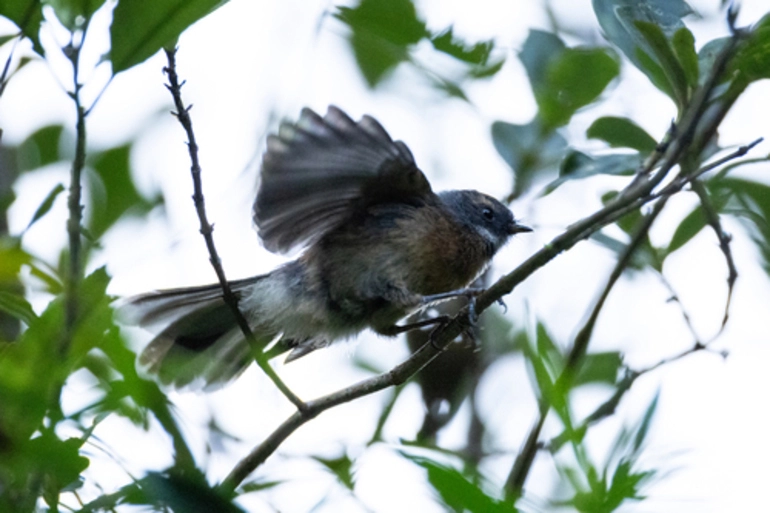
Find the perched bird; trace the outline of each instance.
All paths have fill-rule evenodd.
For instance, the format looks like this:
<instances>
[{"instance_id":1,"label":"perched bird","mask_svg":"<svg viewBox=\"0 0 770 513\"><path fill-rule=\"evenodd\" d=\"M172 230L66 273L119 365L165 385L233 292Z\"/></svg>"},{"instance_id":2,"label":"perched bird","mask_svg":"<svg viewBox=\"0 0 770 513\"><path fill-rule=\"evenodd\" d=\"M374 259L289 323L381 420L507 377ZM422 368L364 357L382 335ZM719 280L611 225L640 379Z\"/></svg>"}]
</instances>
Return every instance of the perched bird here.
<instances>
[{"instance_id":1,"label":"perched bird","mask_svg":"<svg viewBox=\"0 0 770 513\"><path fill-rule=\"evenodd\" d=\"M298 258L266 274L229 283L260 345L274 344L271 353L290 351L287 362L368 328L386 336L405 331L396 322L414 311L448 297L467 294L466 288L486 267L495 253L515 234L532 230L518 223L509 209L494 198L473 190L456 190L434 193L405 143L392 140L380 123L368 115L356 122L332 105L324 118L305 107L296 123L283 122L276 135L269 135L262 163L261 182L252 212L263 245L272 252L284 252L299 247L305 248ZM158 375L161 382L175 387L214 388L232 380L254 359L230 308L224 303L220 284L205 286L152 292L130 299L124 310L139 325L156 329L157 334L140 356L140 363Z\"/></svg>"}]
</instances>

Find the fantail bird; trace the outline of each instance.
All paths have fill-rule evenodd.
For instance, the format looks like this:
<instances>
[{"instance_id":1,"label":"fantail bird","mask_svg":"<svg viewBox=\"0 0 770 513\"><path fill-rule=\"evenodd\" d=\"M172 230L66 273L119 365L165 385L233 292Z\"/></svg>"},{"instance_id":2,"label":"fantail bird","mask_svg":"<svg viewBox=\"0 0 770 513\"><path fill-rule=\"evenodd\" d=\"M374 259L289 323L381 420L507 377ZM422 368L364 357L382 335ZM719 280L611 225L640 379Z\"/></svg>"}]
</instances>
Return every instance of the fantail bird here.
<instances>
[{"instance_id":1,"label":"fantail bird","mask_svg":"<svg viewBox=\"0 0 770 513\"><path fill-rule=\"evenodd\" d=\"M239 307L263 347L277 339L272 353L290 351L287 362L368 328L387 336L404 330L395 323L410 313L449 296L465 294L462 289L475 279L513 234L532 230L516 221L510 210L492 197L473 190L454 190L435 194L404 142L392 140L380 123L368 115L356 122L332 105L323 118L306 107L296 123L282 122L277 135L269 135L262 163L261 182L252 213L264 246L272 252L284 252L297 247L306 247L300 257L266 274L229 283L239 300ZM141 326L161 328L140 356L140 363L159 376L160 382L177 387L217 387L239 375L253 359L250 348L223 298L220 284L205 286L152 292L132 298L123 309Z\"/></svg>"}]
</instances>

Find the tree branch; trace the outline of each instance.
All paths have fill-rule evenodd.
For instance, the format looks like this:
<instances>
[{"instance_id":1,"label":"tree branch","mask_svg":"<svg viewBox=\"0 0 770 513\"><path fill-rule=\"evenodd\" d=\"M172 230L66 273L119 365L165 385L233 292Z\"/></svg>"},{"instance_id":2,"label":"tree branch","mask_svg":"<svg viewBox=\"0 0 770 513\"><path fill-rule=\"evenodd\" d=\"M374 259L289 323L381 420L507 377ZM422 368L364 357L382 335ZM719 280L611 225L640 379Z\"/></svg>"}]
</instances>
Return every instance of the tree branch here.
<instances>
[{"instance_id":1,"label":"tree branch","mask_svg":"<svg viewBox=\"0 0 770 513\"><path fill-rule=\"evenodd\" d=\"M185 106L181 96L181 87L185 84L179 82L176 67L175 57L176 49L165 49L168 63L164 70L169 79L169 83L166 87L171 92L176 110L175 115L186 132L188 140L188 148L191 161L191 172L194 190L193 199L200 224L200 232L203 236L210 256L210 260L223 291L223 299L230 309L238 325L250 346L252 354L260 368L264 371L284 396L300 410L305 409L305 403L294 394L283 382L270 365L260 346L256 340L248 322L244 317L238 306L239 299L232 291L225 275L213 238L213 226L209 223L205 209L205 202L202 190L201 168L198 158L198 147L195 137L189 112L192 106Z\"/></svg>"},{"instance_id":2,"label":"tree branch","mask_svg":"<svg viewBox=\"0 0 770 513\"><path fill-rule=\"evenodd\" d=\"M85 110L81 102L80 93L82 86L79 82L79 64L80 46L71 43L64 48L64 53L70 61L73 71L74 90L70 95L74 102L76 109L76 141L75 154L70 172L70 184L68 202L69 215L67 225L69 252L68 273L65 289L65 326L66 334L59 348L60 357L65 355L74 332L76 320L78 313L78 299L77 295L81 276L81 231L83 207L81 203L82 186L81 181L82 172L85 166L86 152L86 141Z\"/></svg>"},{"instance_id":3,"label":"tree branch","mask_svg":"<svg viewBox=\"0 0 770 513\"><path fill-rule=\"evenodd\" d=\"M644 217L642 223L620 256L604 287L600 296L593 307L590 316L576 336L567 358L566 365L556 382L563 382L563 387L555 383L554 387L565 390L569 389L573 377L577 374L583 357L587 352L588 346L599 315L610 292L623 272L629 264L634 254L647 235L651 226L665 206L668 197L664 197L657 202L651 213ZM539 437L551 407L543 398L539 405L538 419L533 426L525 441L522 449L515 460L505 484L505 494L508 499L514 501L521 497L526 479L533 463L539 447Z\"/></svg>"}]
</instances>

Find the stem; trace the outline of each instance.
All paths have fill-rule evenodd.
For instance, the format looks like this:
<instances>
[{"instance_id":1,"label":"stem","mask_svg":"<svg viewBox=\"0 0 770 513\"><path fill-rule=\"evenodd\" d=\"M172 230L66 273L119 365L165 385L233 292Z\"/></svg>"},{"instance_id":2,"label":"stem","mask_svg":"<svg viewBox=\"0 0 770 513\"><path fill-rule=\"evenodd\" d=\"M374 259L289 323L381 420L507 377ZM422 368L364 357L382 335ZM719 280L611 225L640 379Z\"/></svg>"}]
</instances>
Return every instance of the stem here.
<instances>
[{"instance_id":1,"label":"stem","mask_svg":"<svg viewBox=\"0 0 770 513\"><path fill-rule=\"evenodd\" d=\"M65 287L65 325L66 335L59 349L61 357L65 355L73 334L78 312L78 301L77 294L81 277L81 231L83 207L81 203L82 186L81 179L86 157L86 128L85 124L86 112L81 102L80 93L82 87L78 80L79 58L80 47L70 44L65 50L73 68L74 90L71 94L77 111L75 156L71 167L68 203L69 217L67 223L67 227L69 247L69 261L68 274Z\"/></svg>"},{"instance_id":2,"label":"stem","mask_svg":"<svg viewBox=\"0 0 770 513\"><path fill-rule=\"evenodd\" d=\"M644 217L642 224L638 227L633 237L620 256L604 287L600 296L594 305L588 319L576 336L565 366L554 387L567 390L573 377L577 374L583 357L586 353L599 315L610 293L617 281L629 264L634 254L646 237L650 228L665 206L668 196L659 200L650 214ZM525 482L531 468L540 445L538 441L550 407L545 401L541 401L539 407L539 417L529 434L523 447L516 459L506 482L505 489L506 497L510 500L516 500L522 495ZM567 381L562 386L557 383Z\"/></svg>"},{"instance_id":3,"label":"stem","mask_svg":"<svg viewBox=\"0 0 770 513\"><path fill-rule=\"evenodd\" d=\"M169 66L163 69L169 79L168 89L172 95L176 110L175 115L186 132L188 139L188 148L191 161L191 172L194 190L193 199L200 225L200 232L203 236L210 256L210 260L223 291L223 299L230 309L237 323L250 346L256 362L288 400L300 410L305 409L305 403L294 394L283 382L269 364L248 323L238 306L239 299L232 291L225 275L213 238L213 227L207 219L204 196L202 190L201 168L198 157L198 147L195 137L189 112L192 106L185 106L181 96L181 88L184 83L180 83L176 72L175 49L165 49Z\"/></svg>"}]
</instances>

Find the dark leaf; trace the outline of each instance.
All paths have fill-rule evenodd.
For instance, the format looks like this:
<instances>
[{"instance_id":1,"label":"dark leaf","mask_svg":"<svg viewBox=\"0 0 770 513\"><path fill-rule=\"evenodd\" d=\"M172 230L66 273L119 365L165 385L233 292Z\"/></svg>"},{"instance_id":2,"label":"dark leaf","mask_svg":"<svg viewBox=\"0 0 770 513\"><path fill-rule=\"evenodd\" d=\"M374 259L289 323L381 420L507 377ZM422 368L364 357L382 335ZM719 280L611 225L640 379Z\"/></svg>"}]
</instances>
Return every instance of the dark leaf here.
<instances>
[{"instance_id":1,"label":"dark leaf","mask_svg":"<svg viewBox=\"0 0 770 513\"><path fill-rule=\"evenodd\" d=\"M39 55L43 55L44 51L40 43L39 36L40 29L43 19L43 15L42 11L44 3L39 0L0 0L0 15L9 19L19 27L24 35L32 41L34 49Z\"/></svg>"},{"instance_id":2,"label":"dark leaf","mask_svg":"<svg viewBox=\"0 0 770 513\"><path fill-rule=\"evenodd\" d=\"M494 145L498 152L515 173L514 191L511 197L515 198L528 191L538 177L549 174L553 177L553 171L563 156L567 144L565 138L553 131L545 131L537 119L526 125L517 125L499 121L492 124L492 136Z\"/></svg>"},{"instance_id":3,"label":"dark leaf","mask_svg":"<svg viewBox=\"0 0 770 513\"><path fill-rule=\"evenodd\" d=\"M33 260L32 256L21 248L20 244L17 240L8 238L0 238L0 284L7 283L15 283L22 266L26 264L30 264Z\"/></svg>"},{"instance_id":4,"label":"dark leaf","mask_svg":"<svg viewBox=\"0 0 770 513\"><path fill-rule=\"evenodd\" d=\"M0 310L20 320L29 326L37 317L30 304L25 300L23 296L6 291L0 290Z\"/></svg>"},{"instance_id":5,"label":"dark leaf","mask_svg":"<svg viewBox=\"0 0 770 513\"><path fill-rule=\"evenodd\" d=\"M448 54L466 63L483 66L487 64L490 55L494 47L494 42L490 40L469 45L462 40L454 36L452 27L430 38L435 49Z\"/></svg>"},{"instance_id":6,"label":"dark leaf","mask_svg":"<svg viewBox=\"0 0 770 513\"><path fill-rule=\"evenodd\" d=\"M33 133L19 145L18 156L18 166L20 171L26 171L34 169L58 162L62 159L60 153L60 141L64 128L60 125L52 125L40 129Z\"/></svg>"},{"instance_id":7,"label":"dark leaf","mask_svg":"<svg viewBox=\"0 0 770 513\"><path fill-rule=\"evenodd\" d=\"M131 145L125 145L120 147L111 149L96 155L92 162L92 167L96 172L96 176L90 175L92 179L91 188L93 209L89 218L88 228L94 237L99 237L117 221L123 214L130 212L141 214L148 212L163 200L160 196L147 200L139 194L131 177L129 161Z\"/></svg>"},{"instance_id":8,"label":"dark leaf","mask_svg":"<svg viewBox=\"0 0 770 513\"><path fill-rule=\"evenodd\" d=\"M403 456L426 470L428 474L428 480L441 499L445 507L455 512L482 513L511 513L517 511L512 503L502 501L485 493L478 485L472 482L458 470L423 456L412 455L402 452Z\"/></svg>"},{"instance_id":9,"label":"dark leaf","mask_svg":"<svg viewBox=\"0 0 770 513\"><path fill-rule=\"evenodd\" d=\"M674 94L673 98L680 109L684 108L689 98L688 78L673 49L671 43L661 27L652 22L637 20L634 24L638 32L647 44L647 50L654 59L656 64L660 66L666 78L668 85L664 90L665 93L670 89ZM688 30L682 27L676 33Z\"/></svg>"},{"instance_id":10,"label":"dark leaf","mask_svg":"<svg viewBox=\"0 0 770 513\"><path fill-rule=\"evenodd\" d=\"M751 83L758 80L770 78L770 13L753 27L747 41L739 47L736 54L729 64L730 68L726 74L736 85L736 90L742 90ZM722 38L708 43L701 52L702 59L713 61L714 56L718 55L719 50L727 43L728 38Z\"/></svg>"},{"instance_id":11,"label":"dark leaf","mask_svg":"<svg viewBox=\"0 0 770 513\"><path fill-rule=\"evenodd\" d=\"M547 88L547 80L548 68L552 59L559 57L565 51L566 46L559 37L552 33L539 30L531 30L519 54L519 58L524 66L528 76L532 90L537 91Z\"/></svg>"},{"instance_id":12,"label":"dark leaf","mask_svg":"<svg viewBox=\"0 0 770 513\"><path fill-rule=\"evenodd\" d=\"M414 4L409 0L394 0L387 2L376 0L361 0L356 7L339 7L335 16L349 26L351 30L350 42L359 67L370 88L378 85L381 80L400 63L409 59L409 47L428 36L424 21L418 19Z\"/></svg>"},{"instance_id":13,"label":"dark leaf","mask_svg":"<svg viewBox=\"0 0 770 513\"><path fill-rule=\"evenodd\" d=\"M636 21L644 21L652 23L661 28L666 37L671 37L678 30L684 26L682 18L693 12L687 3L681 0L592 0L593 8L605 36L609 41L619 48L635 65L641 69L639 58L639 49L648 54L653 55L635 25Z\"/></svg>"},{"instance_id":14,"label":"dark leaf","mask_svg":"<svg viewBox=\"0 0 770 513\"><path fill-rule=\"evenodd\" d=\"M244 484L239 487L240 494L252 493L270 489L283 483L285 481L253 481Z\"/></svg>"},{"instance_id":15,"label":"dark leaf","mask_svg":"<svg viewBox=\"0 0 770 513\"><path fill-rule=\"evenodd\" d=\"M651 423L656 411L659 398L659 393L657 393L646 410L644 415L635 433L633 444L634 454L637 454L645 440L648 434Z\"/></svg>"},{"instance_id":16,"label":"dark leaf","mask_svg":"<svg viewBox=\"0 0 770 513\"><path fill-rule=\"evenodd\" d=\"M105 3L105 0L46 0L46 4L52 7L58 19L65 27L71 31L78 29L83 29L95 11Z\"/></svg>"},{"instance_id":17,"label":"dark leaf","mask_svg":"<svg viewBox=\"0 0 770 513\"><path fill-rule=\"evenodd\" d=\"M130 504L151 505L161 508L166 508L175 513L207 513L211 512L232 513L244 511L210 487L203 477L196 472L192 472L181 475L174 473L164 473L150 472L138 483L141 492L130 497Z\"/></svg>"},{"instance_id":18,"label":"dark leaf","mask_svg":"<svg viewBox=\"0 0 770 513\"><path fill-rule=\"evenodd\" d=\"M666 250L666 257L683 246L698 234L707 224L706 216L701 207L697 206L694 210L687 215L680 223L673 235Z\"/></svg>"},{"instance_id":19,"label":"dark leaf","mask_svg":"<svg viewBox=\"0 0 770 513\"><path fill-rule=\"evenodd\" d=\"M151 2L120 1L114 10L110 34L111 47L110 58L114 75L144 61L165 46L173 45L180 34L194 23L225 3L225 0L156 0Z\"/></svg>"},{"instance_id":20,"label":"dark leaf","mask_svg":"<svg viewBox=\"0 0 770 513\"><path fill-rule=\"evenodd\" d=\"M549 184L544 190L544 194L548 194L568 180L581 179L601 174L625 176L630 175L642 164L642 158L638 153L628 154L614 154L602 155L594 158L576 150L572 150L564 157L560 170L560 177Z\"/></svg>"},{"instance_id":21,"label":"dark leaf","mask_svg":"<svg viewBox=\"0 0 770 513\"><path fill-rule=\"evenodd\" d=\"M743 223L747 228L762 257L765 270L770 275L770 186L762 183L736 178L727 177L706 182L712 197L716 197L718 202L724 201L725 203L722 213L733 215Z\"/></svg>"},{"instance_id":22,"label":"dark leaf","mask_svg":"<svg viewBox=\"0 0 770 513\"><path fill-rule=\"evenodd\" d=\"M578 373L574 380L573 385L577 386L590 383L601 383L612 384L616 383L619 372L623 364L622 355L618 352L588 353L583 360Z\"/></svg>"},{"instance_id":23,"label":"dark leaf","mask_svg":"<svg viewBox=\"0 0 770 513\"><path fill-rule=\"evenodd\" d=\"M654 151L657 145L656 140L630 119L619 117L602 117L595 120L586 132L587 137L603 140L613 147L625 147L634 149L643 154L648 154Z\"/></svg>"},{"instance_id":24,"label":"dark leaf","mask_svg":"<svg viewBox=\"0 0 770 513\"><path fill-rule=\"evenodd\" d=\"M78 480L79 475L89 466L89 459L80 455L80 449L83 443L79 438L70 438L62 441L49 430L44 430L41 436L34 438L29 442L28 455L38 469L55 479L59 486L57 490Z\"/></svg>"},{"instance_id":25,"label":"dark leaf","mask_svg":"<svg viewBox=\"0 0 770 513\"><path fill-rule=\"evenodd\" d=\"M691 89L695 89L698 85L699 77L699 62L695 47L695 40L691 31L684 26L674 33L672 40L673 49L685 75L688 85Z\"/></svg>"},{"instance_id":26,"label":"dark leaf","mask_svg":"<svg viewBox=\"0 0 770 513\"><path fill-rule=\"evenodd\" d=\"M468 72L468 76L472 78L487 78L492 76L498 73L502 68L506 60L502 59L489 65L481 66L476 66L471 68Z\"/></svg>"},{"instance_id":27,"label":"dark leaf","mask_svg":"<svg viewBox=\"0 0 770 513\"><path fill-rule=\"evenodd\" d=\"M32 218L24 231L29 230L35 223L49 212L52 207L54 202L60 193L62 193L65 189L62 183L55 186L49 193L35 212Z\"/></svg>"},{"instance_id":28,"label":"dark leaf","mask_svg":"<svg viewBox=\"0 0 770 513\"><path fill-rule=\"evenodd\" d=\"M603 48L566 48L558 37L550 33L532 30L520 53L520 58L527 71L535 98L540 109L539 116L546 130L566 124L577 110L595 101L608 84L619 74L619 63L613 52Z\"/></svg>"},{"instance_id":29,"label":"dark leaf","mask_svg":"<svg viewBox=\"0 0 770 513\"><path fill-rule=\"evenodd\" d=\"M355 483L354 474L352 468L354 462L344 454L338 458L328 459L315 456L312 458L320 463L329 471L336 476L340 483L344 485L348 489L352 491L354 489Z\"/></svg>"}]
</instances>

